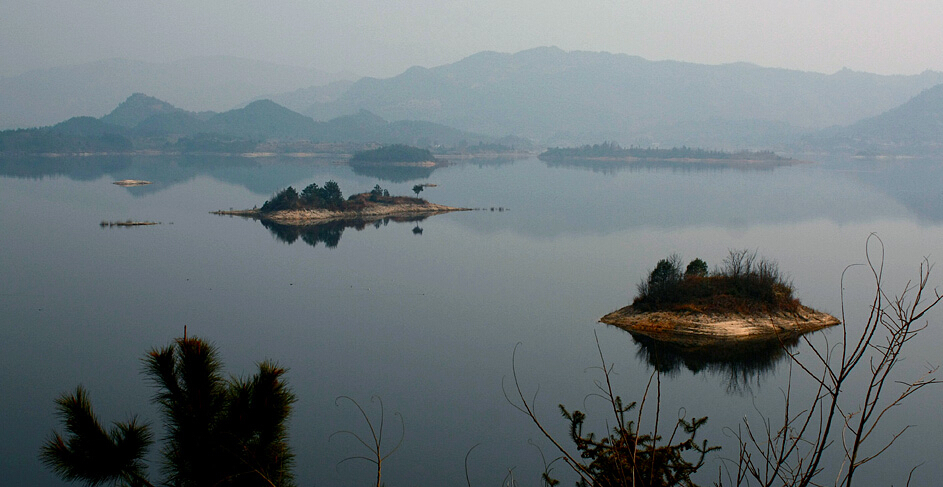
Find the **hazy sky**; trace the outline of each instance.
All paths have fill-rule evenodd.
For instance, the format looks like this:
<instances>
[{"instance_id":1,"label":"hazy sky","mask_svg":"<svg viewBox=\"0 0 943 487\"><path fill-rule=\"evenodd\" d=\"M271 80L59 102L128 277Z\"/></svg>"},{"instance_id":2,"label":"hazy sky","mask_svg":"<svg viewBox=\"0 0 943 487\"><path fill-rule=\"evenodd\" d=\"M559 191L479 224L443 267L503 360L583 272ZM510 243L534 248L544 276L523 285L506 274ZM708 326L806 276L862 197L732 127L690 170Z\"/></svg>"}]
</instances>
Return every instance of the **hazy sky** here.
<instances>
[{"instance_id":1,"label":"hazy sky","mask_svg":"<svg viewBox=\"0 0 943 487\"><path fill-rule=\"evenodd\" d=\"M627 0L302 0L298 1L140 0L1 0L0 11L0 76L11 76L31 69L117 57L164 62L196 56L221 54L382 77L396 75L414 64L429 67L450 63L482 50L513 52L551 44L566 50L584 50L631 54L654 60L671 59L711 64L745 61L767 66L831 73L844 67L867 72L913 74L928 69L943 70L943 1L809 0L731 0L649 1Z\"/></svg>"}]
</instances>

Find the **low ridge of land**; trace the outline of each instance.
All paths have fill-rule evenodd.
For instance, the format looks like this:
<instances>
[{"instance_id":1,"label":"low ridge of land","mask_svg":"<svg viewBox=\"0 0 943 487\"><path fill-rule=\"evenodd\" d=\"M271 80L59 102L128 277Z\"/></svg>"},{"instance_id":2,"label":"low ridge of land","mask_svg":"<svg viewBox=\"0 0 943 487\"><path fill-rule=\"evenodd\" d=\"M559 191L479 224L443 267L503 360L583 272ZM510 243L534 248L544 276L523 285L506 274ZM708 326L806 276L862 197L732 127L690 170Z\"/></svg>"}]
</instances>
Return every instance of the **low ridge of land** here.
<instances>
[{"instance_id":1,"label":"low ridge of land","mask_svg":"<svg viewBox=\"0 0 943 487\"><path fill-rule=\"evenodd\" d=\"M647 162L665 162L734 165L751 165L774 166L798 164L802 161L780 156L770 151L740 151L732 152L682 146L668 149L632 147L626 148L611 142L568 148L549 148L538 156L540 160L547 162L586 161L622 163Z\"/></svg>"}]
</instances>

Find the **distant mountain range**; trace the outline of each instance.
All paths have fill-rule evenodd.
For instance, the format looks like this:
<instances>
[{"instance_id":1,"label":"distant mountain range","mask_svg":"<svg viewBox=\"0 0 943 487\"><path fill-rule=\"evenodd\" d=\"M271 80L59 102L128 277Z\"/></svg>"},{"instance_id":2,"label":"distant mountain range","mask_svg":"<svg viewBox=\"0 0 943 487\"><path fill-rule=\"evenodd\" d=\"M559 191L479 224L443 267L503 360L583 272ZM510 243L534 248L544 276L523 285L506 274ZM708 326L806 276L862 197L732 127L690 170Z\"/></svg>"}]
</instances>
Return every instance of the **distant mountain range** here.
<instances>
[{"instance_id":1,"label":"distant mountain range","mask_svg":"<svg viewBox=\"0 0 943 487\"><path fill-rule=\"evenodd\" d=\"M43 131L18 134L18 147L29 147L42 133L48 148L76 147L88 150L125 146L132 139L135 148L204 150L235 151L272 139L302 141L456 146L463 144L500 144L521 147L532 141L543 147L567 147L611 141L627 146L662 147L686 146L718 149L859 151L876 153L939 150L943 109L943 73L929 71L913 76L888 76L842 70L832 75L762 67L741 63L714 66L670 61L650 61L634 56L592 52L566 52L556 48L537 48L513 54L482 52L455 63L428 69L417 66L389 79L337 80L334 75L231 58L217 57L161 64L116 60L28 73L17 77L0 79L0 126L48 125ZM133 95L111 111L130 92L145 92L156 97ZM86 115L57 125L51 124L78 115Z\"/></svg>"},{"instance_id":2,"label":"distant mountain range","mask_svg":"<svg viewBox=\"0 0 943 487\"><path fill-rule=\"evenodd\" d=\"M390 79L362 78L333 100L313 102L307 109L295 108L319 121L364 109L390 120L410 119L431 121L483 134L515 134L546 144L563 146L611 140L627 145L696 145L718 148L771 148L795 139L801 133L836 125L848 125L899 105L923 90L943 82L943 73L929 71L913 76L888 76L842 70L832 75L761 67L749 64L706 65L669 61L650 61L634 56L594 52L566 52L556 48L539 48L512 54L483 52L448 65L431 68L414 67Z\"/></svg>"},{"instance_id":3,"label":"distant mountain range","mask_svg":"<svg viewBox=\"0 0 943 487\"><path fill-rule=\"evenodd\" d=\"M107 113L130 93L145 92L179 106L186 106L198 111L224 111L243 105L248 101L267 93L282 93L358 77L348 74L332 74L314 69L300 68L225 56L211 56L166 63L154 63L122 59L111 59L86 64L31 71L17 76L0 78L0 129L48 126L73 116L99 117Z\"/></svg>"},{"instance_id":4,"label":"distant mountain range","mask_svg":"<svg viewBox=\"0 0 943 487\"><path fill-rule=\"evenodd\" d=\"M190 112L148 95L135 93L102 118L74 117L49 127L0 131L0 152L25 154L95 152L112 153L136 150L153 150L165 152L201 152L233 154L264 151L301 152L317 150L319 144L351 144L355 146L371 144L406 144L427 147L469 147L506 144L520 148L530 145L527 141L512 139L498 139L462 131L436 123L406 120L390 122L365 110L321 123L268 100L253 101L244 107L223 112Z\"/></svg>"}]
</instances>

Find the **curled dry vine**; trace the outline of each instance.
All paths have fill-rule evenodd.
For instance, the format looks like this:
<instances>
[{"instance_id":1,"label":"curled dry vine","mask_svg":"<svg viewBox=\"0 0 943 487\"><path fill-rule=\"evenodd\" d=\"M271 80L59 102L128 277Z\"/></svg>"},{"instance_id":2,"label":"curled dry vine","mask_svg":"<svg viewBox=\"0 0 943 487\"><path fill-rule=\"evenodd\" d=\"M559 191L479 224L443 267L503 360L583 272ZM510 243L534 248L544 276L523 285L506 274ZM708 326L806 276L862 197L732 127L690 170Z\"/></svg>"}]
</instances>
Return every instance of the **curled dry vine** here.
<instances>
[{"instance_id":1,"label":"curled dry vine","mask_svg":"<svg viewBox=\"0 0 943 487\"><path fill-rule=\"evenodd\" d=\"M929 366L922 376L914 380L897 380L892 372L902 359L905 345L913 340L927 325L920 322L943 298L929 283L932 266L926 257L920 265L916 280L908 281L900 295L889 295L884 286L884 246L879 237L872 233L866 241L866 265L874 290L868 315L858 334L854 332L848 322L845 306L844 284L850 265L842 275L842 318L840 343L830 344L826 336L824 346L816 346L806 337L802 337L812 354L808 359L790 351L789 383L783 392L785 405L781 422L774 426L772 419L762 414L759 426L744 418L743 424L732 432L738 443L737 458L727 460L726 479L729 484L768 486L778 485L795 486L825 485L827 479L842 487L852 486L858 469L887 451L910 427L905 425L875 447L872 437L886 414L924 387L941 382L935 377L939 366ZM795 398L792 386L794 368L812 380L815 390L812 398L800 408L792 408ZM827 470L823 460L838 444L840 460L837 471ZM848 386L855 381L864 381L863 393L859 396L847 397Z\"/></svg>"},{"instance_id":2,"label":"curled dry vine","mask_svg":"<svg viewBox=\"0 0 943 487\"><path fill-rule=\"evenodd\" d=\"M382 463L397 451L402 444L405 436L405 423L401 414L397 412L393 414L400 419L401 427L401 436L396 445L386 453L382 453L382 447L385 423L385 412L382 400L379 396L371 396L371 402L378 402L380 410L380 420L376 428L367 413L357 401L348 396L339 396L334 403L339 406L344 399L354 405L366 422L372 438L370 444L359 435L349 430L342 430L332 433L329 437L329 441L339 435L348 435L354 438L370 452L370 456L360 455L349 456L341 460L337 465L353 460L363 460L376 465L376 486L381 487Z\"/></svg>"}]
</instances>

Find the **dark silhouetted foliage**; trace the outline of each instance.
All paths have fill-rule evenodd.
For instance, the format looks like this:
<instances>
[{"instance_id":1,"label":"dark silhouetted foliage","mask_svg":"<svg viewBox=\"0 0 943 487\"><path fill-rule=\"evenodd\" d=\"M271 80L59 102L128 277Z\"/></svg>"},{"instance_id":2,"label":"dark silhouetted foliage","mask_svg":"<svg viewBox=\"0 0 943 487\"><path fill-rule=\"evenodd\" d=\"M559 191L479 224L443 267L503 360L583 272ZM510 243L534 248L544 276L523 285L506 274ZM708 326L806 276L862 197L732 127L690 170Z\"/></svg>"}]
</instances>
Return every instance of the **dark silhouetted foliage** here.
<instances>
[{"instance_id":1,"label":"dark silhouetted foliage","mask_svg":"<svg viewBox=\"0 0 943 487\"><path fill-rule=\"evenodd\" d=\"M402 196L391 196L388 190L384 189L377 185L369 192L365 193L355 194L345 200L339 186L334 180L326 182L323 187L319 187L316 183L312 183L303 189L300 195L291 187L281 190L263 204L260 209L261 213L266 213L285 210L318 209L337 211L359 211L372 204L381 205L408 204L423 204L428 202L418 198Z\"/></svg>"},{"instance_id":2,"label":"dark silhouetted foliage","mask_svg":"<svg viewBox=\"0 0 943 487\"><path fill-rule=\"evenodd\" d=\"M322 197L326 205L330 207L335 207L343 204L343 196L338 184L335 181L331 180L325 183L321 190Z\"/></svg>"},{"instance_id":3,"label":"dark silhouetted foliage","mask_svg":"<svg viewBox=\"0 0 943 487\"><path fill-rule=\"evenodd\" d=\"M647 278L637 285L638 293L632 304L638 311L679 310L706 312L737 312L741 313L787 311L795 311L800 303L793 297L792 285L774 261L758 258L755 252L743 250L731 250L722 267L708 275L706 262L700 259L691 261L682 275L679 257L675 255L659 261Z\"/></svg>"},{"instance_id":4,"label":"dark silhouetted foliage","mask_svg":"<svg viewBox=\"0 0 943 487\"><path fill-rule=\"evenodd\" d=\"M215 347L198 338L179 338L170 346L150 351L145 359L146 373L157 389L154 399L160 408L166 429L166 445L162 449L165 484L177 486L292 486L291 468L293 457L287 442L286 424L295 398L282 378L286 370L269 361L259 363L259 370L248 378L224 377ZM152 438L147 426L138 426L133 418L129 423L117 423L110 433L106 433L92 413L91 405L83 389L79 388L74 394L61 397L56 401L68 434L64 437L56 432L41 450L41 459L64 480L83 482L87 485L111 484L149 487L143 460Z\"/></svg>"},{"instance_id":5,"label":"dark silhouetted foliage","mask_svg":"<svg viewBox=\"0 0 943 487\"><path fill-rule=\"evenodd\" d=\"M708 266L706 262L699 258L696 258L690 262L686 268L684 275L686 277L706 277L708 274Z\"/></svg>"},{"instance_id":6,"label":"dark silhouetted foliage","mask_svg":"<svg viewBox=\"0 0 943 487\"><path fill-rule=\"evenodd\" d=\"M66 426L67 432L65 436L55 433L42 447L40 457L43 463L66 481L80 481L90 486L110 484L149 485L146 481L146 469L142 459L153 440L149 426L138 424L134 418L122 423L116 422L110 431L106 431L95 416L87 392L80 385L73 394L63 396L56 400L57 414Z\"/></svg>"},{"instance_id":7,"label":"dark silhouetted foliage","mask_svg":"<svg viewBox=\"0 0 943 487\"><path fill-rule=\"evenodd\" d=\"M297 209L301 207L301 198L297 192L293 187L289 186L283 190L279 191L272 199L268 200L262 205L261 210L263 212L272 212L277 211Z\"/></svg>"},{"instance_id":8,"label":"dark silhouetted foliage","mask_svg":"<svg viewBox=\"0 0 943 487\"><path fill-rule=\"evenodd\" d=\"M637 485L641 486L662 487L674 486L693 487L697 484L690 478L704 463L705 455L718 447L708 447L706 440L700 445L694 441L697 430L708 421L706 417L693 419L689 422L679 418L678 426L688 435L687 439L675 444L658 445L662 438L658 436L640 434L636 431L634 422L626 419L625 414L636 407L635 401L625 406L619 396L612 397L612 406L616 416L616 425L608 435L599 438L593 433L584 434L583 427L586 415L579 411L570 412L560 404L562 415L570 422L569 433L581 457L589 462L584 468L591 482L582 477L577 486L620 487ZM683 456L689 452L695 453L697 458L693 462Z\"/></svg>"}]
</instances>

